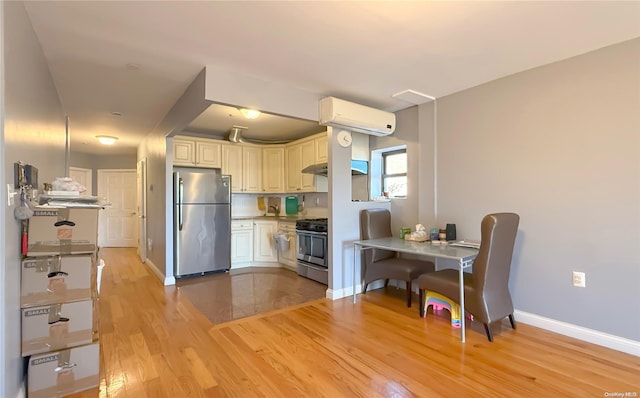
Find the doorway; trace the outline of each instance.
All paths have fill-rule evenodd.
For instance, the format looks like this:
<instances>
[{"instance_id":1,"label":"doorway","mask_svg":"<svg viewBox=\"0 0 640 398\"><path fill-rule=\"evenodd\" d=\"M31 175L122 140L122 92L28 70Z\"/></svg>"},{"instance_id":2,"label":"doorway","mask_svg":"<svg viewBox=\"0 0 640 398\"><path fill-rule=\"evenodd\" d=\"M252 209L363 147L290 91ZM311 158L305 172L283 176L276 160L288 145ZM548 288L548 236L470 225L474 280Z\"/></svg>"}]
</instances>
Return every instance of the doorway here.
<instances>
[{"instance_id":1,"label":"doorway","mask_svg":"<svg viewBox=\"0 0 640 398\"><path fill-rule=\"evenodd\" d=\"M138 247L138 227L136 206L137 176L136 170L114 169L116 170L98 170L98 196L105 198L111 204L100 211L98 241L99 247Z\"/></svg>"}]
</instances>

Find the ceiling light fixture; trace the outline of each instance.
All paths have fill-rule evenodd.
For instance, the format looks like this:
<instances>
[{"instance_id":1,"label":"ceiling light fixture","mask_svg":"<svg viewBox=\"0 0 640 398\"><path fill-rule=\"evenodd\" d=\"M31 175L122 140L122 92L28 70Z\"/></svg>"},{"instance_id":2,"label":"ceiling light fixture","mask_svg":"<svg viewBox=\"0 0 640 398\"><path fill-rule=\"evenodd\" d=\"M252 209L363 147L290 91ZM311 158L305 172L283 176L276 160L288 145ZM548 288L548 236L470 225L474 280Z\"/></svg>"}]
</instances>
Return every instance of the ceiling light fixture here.
<instances>
[{"instance_id":1,"label":"ceiling light fixture","mask_svg":"<svg viewBox=\"0 0 640 398\"><path fill-rule=\"evenodd\" d=\"M261 112L256 110L244 108L243 108L239 110L243 116L248 119L255 119L259 117L261 113Z\"/></svg>"},{"instance_id":2,"label":"ceiling light fixture","mask_svg":"<svg viewBox=\"0 0 640 398\"><path fill-rule=\"evenodd\" d=\"M101 144L106 145L113 145L118 139L118 137L109 136L103 135L99 135L95 137L99 140L99 141Z\"/></svg>"},{"instance_id":3,"label":"ceiling light fixture","mask_svg":"<svg viewBox=\"0 0 640 398\"><path fill-rule=\"evenodd\" d=\"M423 104L427 102L433 101L437 98L414 90L408 89L401 92L392 95L391 97L407 102L417 105Z\"/></svg>"}]
</instances>

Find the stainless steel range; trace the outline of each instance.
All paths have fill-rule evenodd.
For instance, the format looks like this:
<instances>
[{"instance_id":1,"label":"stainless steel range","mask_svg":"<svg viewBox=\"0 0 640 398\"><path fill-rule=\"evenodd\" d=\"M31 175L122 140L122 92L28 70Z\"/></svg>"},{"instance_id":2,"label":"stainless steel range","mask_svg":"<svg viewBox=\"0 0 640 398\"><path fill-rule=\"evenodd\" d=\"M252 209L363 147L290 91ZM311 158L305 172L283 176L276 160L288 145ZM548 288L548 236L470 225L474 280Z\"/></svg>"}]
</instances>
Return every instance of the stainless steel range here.
<instances>
[{"instance_id":1,"label":"stainless steel range","mask_svg":"<svg viewBox=\"0 0 640 398\"><path fill-rule=\"evenodd\" d=\"M318 218L314 219L304 219L296 221L297 247L297 273L302 276L309 278L324 284L328 284L328 261L327 257L328 245L328 222L327 218Z\"/></svg>"}]
</instances>

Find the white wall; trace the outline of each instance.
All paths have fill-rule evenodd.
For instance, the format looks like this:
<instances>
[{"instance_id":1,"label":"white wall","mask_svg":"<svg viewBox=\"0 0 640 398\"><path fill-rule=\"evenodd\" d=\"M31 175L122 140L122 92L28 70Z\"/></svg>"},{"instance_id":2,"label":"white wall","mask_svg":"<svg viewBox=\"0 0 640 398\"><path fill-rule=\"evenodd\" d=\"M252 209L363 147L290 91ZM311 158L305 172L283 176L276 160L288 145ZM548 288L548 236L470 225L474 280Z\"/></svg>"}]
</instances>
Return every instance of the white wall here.
<instances>
[{"instance_id":1,"label":"white wall","mask_svg":"<svg viewBox=\"0 0 640 398\"><path fill-rule=\"evenodd\" d=\"M419 201L431 201L427 198L420 199L419 191L420 179L420 164L419 160L420 156L418 121L418 107L415 106L396 113L396 130L391 136L371 136L370 141L370 150L375 150L393 147L401 145L406 145L407 149L407 169L408 189L406 198L397 198L391 199L390 206L390 210L392 213L392 232L394 236L399 236L399 231L401 227L411 227L413 230L417 223L421 223L428 228L431 226L426 221L419 218L418 205Z\"/></svg>"},{"instance_id":2,"label":"white wall","mask_svg":"<svg viewBox=\"0 0 640 398\"><path fill-rule=\"evenodd\" d=\"M72 151L70 155L70 167L78 167L92 170L92 195L97 195L97 187L98 183L97 174L97 170L102 169L135 169L137 166L136 154L98 155Z\"/></svg>"},{"instance_id":3,"label":"white wall","mask_svg":"<svg viewBox=\"0 0 640 398\"><path fill-rule=\"evenodd\" d=\"M40 46L27 15L22 2L2 2L3 9L4 65L4 138L2 142L4 152L3 161L4 170L2 185L4 191L7 183L13 183L13 162L21 161L38 167L40 183L65 175L65 118L59 98ZM3 318L2 339L0 343L0 378L4 386L0 393L4 397L17 397L23 383L23 360L20 353L20 254L19 223L13 218L13 208L3 207L4 222L2 267L0 267L4 282L0 290Z\"/></svg>"},{"instance_id":4,"label":"white wall","mask_svg":"<svg viewBox=\"0 0 640 398\"><path fill-rule=\"evenodd\" d=\"M640 257L636 254L640 241L640 38L494 81L438 100L437 173L438 223L456 222L460 237L479 238L481 218L489 212L512 211L519 213L521 217L510 281L510 286L516 309L640 342ZM573 270L586 272L586 288L571 287L571 274Z\"/></svg>"}]
</instances>

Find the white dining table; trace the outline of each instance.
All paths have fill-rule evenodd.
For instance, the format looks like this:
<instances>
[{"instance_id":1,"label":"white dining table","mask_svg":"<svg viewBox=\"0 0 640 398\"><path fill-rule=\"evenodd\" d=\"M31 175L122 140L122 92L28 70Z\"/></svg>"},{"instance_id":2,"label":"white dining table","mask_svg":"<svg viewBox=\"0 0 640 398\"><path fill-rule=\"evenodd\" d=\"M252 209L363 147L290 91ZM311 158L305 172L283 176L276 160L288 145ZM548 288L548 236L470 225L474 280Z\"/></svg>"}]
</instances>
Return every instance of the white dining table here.
<instances>
[{"instance_id":1,"label":"white dining table","mask_svg":"<svg viewBox=\"0 0 640 398\"><path fill-rule=\"evenodd\" d=\"M353 292L353 302L356 303L356 285L357 281L356 272L358 262L357 260L363 250L374 249L380 249L435 258L440 258L453 260L458 262L460 295L460 305L462 313L461 320L461 341L465 343L465 322L464 287L464 270L471 268L474 260L478 254L478 249L466 247L459 247L447 245L435 245L428 241L422 242L411 241L393 237L354 241ZM362 276L360 276L360 284L362 281Z\"/></svg>"}]
</instances>

